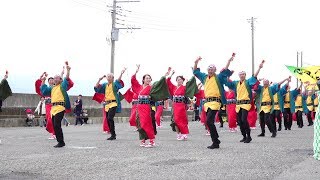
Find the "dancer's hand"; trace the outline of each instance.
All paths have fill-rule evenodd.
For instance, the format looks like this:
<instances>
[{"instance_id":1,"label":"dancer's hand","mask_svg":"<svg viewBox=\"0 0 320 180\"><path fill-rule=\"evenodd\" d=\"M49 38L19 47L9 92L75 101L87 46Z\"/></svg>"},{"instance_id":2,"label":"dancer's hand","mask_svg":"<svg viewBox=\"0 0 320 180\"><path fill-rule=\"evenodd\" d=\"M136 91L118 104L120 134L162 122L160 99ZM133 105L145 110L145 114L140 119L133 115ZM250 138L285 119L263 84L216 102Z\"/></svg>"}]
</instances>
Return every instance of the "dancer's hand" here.
<instances>
[{"instance_id":1,"label":"dancer's hand","mask_svg":"<svg viewBox=\"0 0 320 180\"><path fill-rule=\"evenodd\" d=\"M140 64L135 65L137 66L137 68L135 74L137 74L138 73L140 68Z\"/></svg>"},{"instance_id":2,"label":"dancer's hand","mask_svg":"<svg viewBox=\"0 0 320 180\"><path fill-rule=\"evenodd\" d=\"M260 69L262 69L265 62L265 60L262 60L262 61L259 66Z\"/></svg>"},{"instance_id":3,"label":"dancer's hand","mask_svg":"<svg viewBox=\"0 0 320 180\"><path fill-rule=\"evenodd\" d=\"M198 64L200 60L201 60L203 59L199 56L195 61L195 64Z\"/></svg>"}]
</instances>

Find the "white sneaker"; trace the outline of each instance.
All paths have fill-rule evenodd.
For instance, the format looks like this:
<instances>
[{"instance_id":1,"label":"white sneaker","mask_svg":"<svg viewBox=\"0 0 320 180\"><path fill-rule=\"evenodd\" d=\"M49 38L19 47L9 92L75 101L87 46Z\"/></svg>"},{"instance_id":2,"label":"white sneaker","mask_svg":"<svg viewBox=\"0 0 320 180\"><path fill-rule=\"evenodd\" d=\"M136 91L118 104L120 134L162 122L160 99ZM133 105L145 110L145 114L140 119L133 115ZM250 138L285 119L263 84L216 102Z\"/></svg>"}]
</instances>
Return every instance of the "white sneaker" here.
<instances>
[{"instance_id":1,"label":"white sneaker","mask_svg":"<svg viewBox=\"0 0 320 180\"><path fill-rule=\"evenodd\" d=\"M0 145L2 143L0 138Z\"/></svg>"},{"instance_id":2,"label":"white sneaker","mask_svg":"<svg viewBox=\"0 0 320 180\"><path fill-rule=\"evenodd\" d=\"M155 142L151 140L150 139L150 143L144 146L147 148L151 148L155 147Z\"/></svg>"},{"instance_id":3,"label":"white sneaker","mask_svg":"<svg viewBox=\"0 0 320 180\"><path fill-rule=\"evenodd\" d=\"M145 140L142 140L140 144L140 147L145 147L146 145Z\"/></svg>"},{"instance_id":4,"label":"white sneaker","mask_svg":"<svg viewBox=\"0 0 320 180\"><path fill-rule=\"evenodd\" d=\"M184 134L180 137L182 137L182 140L187 140L188 138L187 134Z\"/></svg>"},{"instance_id":5,"label":"white sneaker","mask_svg":"<svg viewBox=\"0 0 320 180\"><path fill-rule=\"evenodd\" d=\"M183 140L183 135L179 134L177 136L177 140L179 141Z\"/></svg>"},{"instance_id":6,"label":"white sneaker","mask_svg":"<svg viewBox=\"0 0 320 180\"><path fill-rule=\"evenodd\" d=\"M55 140L57 138L55 137L57 136L53 135L47 139L51 140Z\"/></svg>"},{"instance_id":7,"label":"white sneaker","mask_svg":"<svg viewBox=\"0 0 320 180\"><path fill-rule=\"evenodd\" d=\"M155 147L155 144L154 143L150 143L144 146L146 148L151 148Z\"/></svg>"},{"instance_id":8,"label":"white sneaker","mask_svg":"<svg viewBox=\"0 0 320 180\"><path fill-rule=\"evenodd\" d=\"M207 131L206 134L206 136L210 136L211 135L209 131Z\"/></svg>"}]
</instances>

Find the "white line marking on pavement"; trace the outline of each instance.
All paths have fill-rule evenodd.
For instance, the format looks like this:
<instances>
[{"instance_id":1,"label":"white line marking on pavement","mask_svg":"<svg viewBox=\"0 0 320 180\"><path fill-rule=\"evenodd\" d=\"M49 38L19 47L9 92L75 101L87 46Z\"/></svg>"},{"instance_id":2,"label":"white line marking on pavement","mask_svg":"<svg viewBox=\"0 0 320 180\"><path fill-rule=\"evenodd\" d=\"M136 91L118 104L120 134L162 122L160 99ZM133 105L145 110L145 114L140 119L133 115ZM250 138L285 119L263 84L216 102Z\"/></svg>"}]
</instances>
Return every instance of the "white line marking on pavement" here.
<instances>
[{"instance_id":1,"label":"white line marking on pavement","mask_svg":"<svg viewBox=\"0 0 320 180\"><path fill-rule=\"evenodd\" d=\"M73 146L67 146L67 148L78 149L97 149L97 147L87 147Z\"/></svg>"}]
</instances>

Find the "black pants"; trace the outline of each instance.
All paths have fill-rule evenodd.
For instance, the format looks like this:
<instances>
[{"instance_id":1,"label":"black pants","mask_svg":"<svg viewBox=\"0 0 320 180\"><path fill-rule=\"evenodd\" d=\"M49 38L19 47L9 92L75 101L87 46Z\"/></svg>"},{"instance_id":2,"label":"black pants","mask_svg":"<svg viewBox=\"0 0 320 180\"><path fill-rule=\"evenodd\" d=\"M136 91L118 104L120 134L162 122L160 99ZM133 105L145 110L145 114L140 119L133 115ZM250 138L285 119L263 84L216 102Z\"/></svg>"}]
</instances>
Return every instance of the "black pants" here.
<instances>
[{"instance_id":1,"label":"black pants","mask_svg":"<svg viewBox=\"0 0 320 180\"><path fill-rule=\"evenodd\" d=\"M277 119L279 127L280 130L282 126L282 124L281 111L279 110L274 110L272 114L272 122L276 132L277 128L276 123L276 119Z\"/></svg>"},{"instance_id":2,"label":"black pants","mask_svg":"<svg viewBox=\"0 0 320 180\"><path fill-rule=\"evenodd\" d=\"M151 116L153 128L154 130L154 134L157 135L156 123L155 112L154 110L151 110Z\"/></svg>"},{"instance_id":3,"label":"black pants","mask_svg":"<svg viewBox=\"0 0 320 180\"><path fill-rule=\"evenodd\" d=\"M307 113L307 117L309 125L312 125L313 124L312 117L312 113L314 112L310 111Z\"/></svg>"},{"instance_id":4,"label":"black pants","mask_svg":"<svg viewBox=\"0 0 320 180\"><path fill-rule=\"evenodd\" d=\"M249 137L251 137L250 134L251 131L249 126L248 119L248 111L242 108L241 108L239 112L237 114L237 120L238 124L240 127L241 132L244 138Z\"/></svg>"},{"instance_id":5,"label":"black pants","mask_svg":"<svg viewBox=\"0 0 320 180\"><path fill-rule=\"evenodd\" d=\"M208 109L206 113L207 118L206 119L207 125L209 129L211 137L212 142L215 144L220 144L219 137L215 124L215 117L217 112L218 112L217 110L213 110L209 108Z\"/></svg>"},{"instance_id":6,"label":"black pants","mask_svg":"<svg viewBox=\"0 0 320 180\"><path fill-rule=\"evenodd\" d=\"M0 100L0 112L2 112L2 100Z\"/></svg>"},{"instance_id":7,"label":"black pants","mask_svg":"<svg viewBox=\"0 0 320 180\"><path fill-rule=\"evenodd\" d=\"M226 115L226 110L222 110L220 109L218 113L219 121L220 119L220 123L222 126L224 122L223 121L222 117L225 117Z\"/></svg>"},{"instance_id":8,"label":"black pants","mask_svg":"<svg viewBox=\"0 0 320 180\"><path fill-rule=\"evenodd\" d=\"M117 107L113 107L109 109L107 113L106 111L107 122L110 130L111 136L115 137L116 135L115 131L114 118L116 111Z\"/></svg>"},{"instance_id":9,"label":"black pants","mask_svg":"<svg viewBox=\"0 0 320 180\"><path fill-rule=\"evenodd\" d=\"M56 137L56 138L58 142L59 143L64 144L64 140L63 133L61 126L61 122L64 116L65 112L66 111L63 111L56 114L57 115L52 116L52 121Z\"/></svg>"},{"instance_id":10,"label":"black pants","mask_svg":"<svg viewBox=\"0 0 320 180\"><path fill-rule=\"evenodd\" d=\"M196 121L200 121L199 110L199 108L195 103L194 108L194 119L192 120Z\"/></svg>"},{"instance_id":11,"label":"black pants","mask_svg":"<svg viewBox=\"0 0 320 180\"><path fill-rule=\"evenodd\" d=\"M292 114L290 108L285 108L283 113L284 119L284 125L286 129L291 129L292 125Z\"/></svg>"},{"instance_id":12,"label":"black pants","mask_svg":"<svg viewBox=\"0 0 320 180\"><path fill-rule=\"evenodd\" d=\"M267 123L267 126L270 132L272 133L276 132L272 122L270 113L266 113L263 111L262 111L259 113L260 125L263 135L265 132L265 126Z\"/></svg>"},{"instance_id":13,"label":"black pants","mask_svg":"<svg viewBox=\"0 0 320 180\"><path fill-rule=\"evenodd\" d=\"M299 127L303 127L302 111L297 111L296 114L297 124Z\"/></svg>"},{"instance_id":14,"label":"black pants","mask_svg":"<svg viewBox=\"0 0 320 180\"><path fill-rule=\"evenodd\" d=\"M77 111L75 112L76 116L76 121L75 125L79 124L77 123L79 122L82 126L83 122L81 116L81 111Z\"/></svg>"}]
</instances>

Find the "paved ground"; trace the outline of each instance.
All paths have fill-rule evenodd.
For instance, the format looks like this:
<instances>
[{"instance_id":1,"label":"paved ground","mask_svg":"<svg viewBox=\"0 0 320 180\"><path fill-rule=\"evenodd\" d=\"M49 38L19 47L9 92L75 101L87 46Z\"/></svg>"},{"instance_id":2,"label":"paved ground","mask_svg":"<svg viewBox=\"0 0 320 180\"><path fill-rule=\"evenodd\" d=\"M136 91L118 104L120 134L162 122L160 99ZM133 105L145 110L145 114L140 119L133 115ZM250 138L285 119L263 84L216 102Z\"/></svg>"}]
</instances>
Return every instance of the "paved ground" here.
<instances>
[{"instance_id":1,"label":"paved ground","mask_svg":"<svg viewBox=\"0 0 320 180\"><path fill-rule=\"evenodd\" d=\"M44 130L37 127L33 128L0 128L0 134L2 141L0 148L0 179L247 179L310 179L320 180L320 163L312 158L313 127L305 127L299 130L295 124L292 131L281 131L275 139L271 138L269 132L265 138L257 138L258 130L253 130L253 142L249 144L240 143L241 133L231 133L226 129L219 129L222 143L219 150L210 150L205 147L210 144L209 137L204 134L203 126L198 122L190 122L190 128L191 134L188 141L180 142L175 139L175 135L170 129L168 123L164 123L164 127L158 131L157 148L149 149L139 147L138 134L126 123L116 124L117 132L117 140L112 142L106 142L107 134L101 134L101 125L90 125L79 127L64 127L66 147L61 149L56 149L52 147L57 142L47 139L48 135Z\"/></svg>"}]
</instances>

